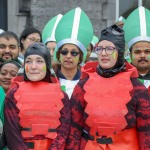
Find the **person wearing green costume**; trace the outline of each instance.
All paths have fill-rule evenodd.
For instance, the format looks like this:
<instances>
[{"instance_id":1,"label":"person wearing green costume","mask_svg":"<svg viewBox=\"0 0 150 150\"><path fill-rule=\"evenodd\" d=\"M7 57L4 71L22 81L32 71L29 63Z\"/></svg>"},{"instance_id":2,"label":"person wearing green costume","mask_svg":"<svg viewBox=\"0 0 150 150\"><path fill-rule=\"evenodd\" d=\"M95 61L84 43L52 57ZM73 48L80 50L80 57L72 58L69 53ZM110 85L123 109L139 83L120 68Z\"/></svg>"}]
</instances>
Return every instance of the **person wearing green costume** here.
<instances>
[{"instance_id":1,"label":"person wearing green costume","mask_svg":"<svg viewBox=\"0 0 150 150\"><path fill-rule=\"evenodd\" d=\"M84 101L82 100L82 96L79 91L80 89L82 92L82 87L79 83L79 82L81 75L81 67L84 63L86 59L87 52L87 48L91 41L92 41L93 35L93 27L91 22L89 18L86 14L81 8L77 7L77 8L71 10L65 14L64 14L62 18L59 22L56 28L55 35L57 46L55 49L53 57L54 61L59 64L58 68L55 71L58 79L59 79L61 86L62 90L66 93L67 93L68 98L66 101L65 107L69 107L69 112L66 114L70 116L70 126L64 149L65 150L78 150L80 149L80 145L83 128L83 124L84 122L83 118L85 105L86 105ZM61 148L61 144L64 139L63 137L65 137L65 132L64 134L65 129L62 129L58 131L58 135L51 145L51 150L60 150Z\"/></svg>"},{"instance_id":2,"label":"person wearing green costume","mask_svg":"<svg viewBox=\"0 0 150 150\"><path fill-rule=\"evenodd\" d=\"M150 86L150 19L149 21L150 15L150 11L142 6L141 6L136 9L127 17L125 22L123 28L125 32L125 39L128 46L130 52L131 64L135 66L137 68L139 76L139 78L142 82L148 89Z\"/></svg>"}]
</instances>

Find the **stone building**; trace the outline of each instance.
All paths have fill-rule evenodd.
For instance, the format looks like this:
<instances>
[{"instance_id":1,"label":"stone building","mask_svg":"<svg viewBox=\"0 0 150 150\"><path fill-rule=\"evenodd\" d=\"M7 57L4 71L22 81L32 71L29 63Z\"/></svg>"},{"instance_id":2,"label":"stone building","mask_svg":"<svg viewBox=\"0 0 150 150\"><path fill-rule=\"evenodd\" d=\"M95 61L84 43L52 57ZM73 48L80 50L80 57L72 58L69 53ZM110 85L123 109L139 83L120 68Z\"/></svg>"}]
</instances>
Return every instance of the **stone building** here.
<instances>
[{"instance_id":1,"label":"stone building","mask_svg":"<svg viewBox=\"0 0 150 150\"><path fill-rule=\"evenodd\" d=\"M0 0L0 28L6 30L12 31L16 33L17 33L18 37L25 27L29 26L33 26L42 31L42 30L47 22L53 17L59 13L64 14L68 11L76 7L80 7L84 10L91 20L92 23L94 28L94 34L98 36L99 36L102 29L114 23L120 15L127 17L127 16L131 11L137 7L142 4L148 7L150 6L150 1L148 0L94 0Z\"/></svg>"}]
</instances>

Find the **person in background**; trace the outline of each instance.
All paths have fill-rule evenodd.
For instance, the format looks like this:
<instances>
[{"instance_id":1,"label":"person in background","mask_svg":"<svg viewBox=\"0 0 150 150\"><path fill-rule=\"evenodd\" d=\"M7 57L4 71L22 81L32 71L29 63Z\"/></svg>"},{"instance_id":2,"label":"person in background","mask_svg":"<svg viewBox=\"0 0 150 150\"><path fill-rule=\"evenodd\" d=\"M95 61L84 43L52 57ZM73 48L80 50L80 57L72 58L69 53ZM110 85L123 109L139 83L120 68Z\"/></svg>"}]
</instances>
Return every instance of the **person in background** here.
<instances>
[{"instance_id":1,"label":"person in background","mask_svg":"<svg viewBox=\"0 0 150 150\"><path fill-rule=\"evenodd\" d=\"M21 65L15 61L8 61L0 65L0 85L4 90L6 94L7 92L8 91L10 86L11 86L12 78L14 78L17 74Z\"/></svg>"},{"instance_id":2,"label":"person in background","mask_svg":"<svg viewBox=\"0 0 150 150\"><path fill-rule=\"evenodd\" d=\"M20 49L19 46L19 40L18 36L14 33L9 31L6 31L0 34L0 64L7 61L12 60L16 61L17 62L20 64L22 64L21 60L18 58Z\"/></svg>"},{"instance_id":3,"label":"person in background","mask_svg":"<svg viewBox=\"0 0 150 150\"><path fill-rule=\"evenodd\" d=\"M93 36L92 40L88 47L87 48L87 54L86 58L85 63L89 61L91 61L90 57L93 50L98 41L98 37L94 36Z\"/></svg>"},{"instance_id":4,"label":"person in background","mask_svg":"<svg viewBox=\"0 0 150 150\"><path fill-rule=\"evenodd\" d=\"M46 24L42 32L42 42L49 48L51 56L52 63L54 63L53 60L53 54L56 46L55 31L57 26L63 15L62 14L58 14L58 15L49 20Z\"/></svg>"},{"instance_id":5,"label":"person in background","mask_svg":"<svg viewBox=\"0 0 150 150\"><path fill-rule=\"evenodd\" d=\"M24 56L24 75L22 80L16 77L9 91L6 96L4 114L5 118L4 123L4 129L8 148L11 150L46 150L50 149L51 142L54 140L57 135L57 130L60 129L61 131L61 138L62 146L60 150L64 150L65 141L68 135L69 129L70 117L68 114L70 110L65 107L66 99L67 95L61 91L60 85L56 77L51 76L50 67L51 69L51 63L49 51L47 47L41 43L32 43L28 48Z\"/></svg>"},{"instance_id":6,"label":"person in background","mask_svg":"<svg viewBox=\"0 0 150 150\"><path fill-rule=\"evenodd\" d=\"M138 75L136 68L126 61L125 62L124 55L125 47L124 32L118 25L113 25L102 30L98 44L95 48L95 52L97 53L98 57L98 62L85 65L84 68L82 77L87 80L83 86L84 92L84 99L86 103L85 114L85 123L83 133L83 138L81 144L81 149L84 150L144 150L150 150L150 110L150 96L145 86L137 79Z\"/></svg>"},{"instance_id":7,"label":"person in background","mask_svg":"<svg viewBox=\"0 0 150 150\"><path fill-rule=\"evenodd\" d=\"M142 6L140 6L140 7L136 9L128 16L126 20L123 28L125 32L125 39L130 52L131 64L135 66L137 69L139 74L139 78L142 83L148 88L149 88L150 84L150 20L149 22L150 15L150 11Z\"/></svg>"},{"instance_id":8,"label":"person in background","mask_svg":"<svg viewBox=\"0 0 150 150\"><path fill-rule=\"evenodd\" d=\"M56 28L55 35L57 45L57 49L55 49L53 58L56 63L59 63L59 66L56 71L56 74L60 82L62 90L68 95L66 106L68 106L70 111L70 117L71 125L69 131L68 137L66 141L65 150L79 150L80 145L80 141L83 127L83 123L82 116L84 113L84 109L85 105L84 101L81 101L81 97L82 97L78 91L83 88L78 83L80 79L81 75L80 65L84 64L85 58L86 60L87 48L88 46L92 40L93 36L93 27L88 17L85 13L81 8L77 7L77 8L71 10L65 14L59 22ZM58 135L55 140L53 142L51 146L51 150L59 150L59 148L61 141L61 139ZM58 132L61 133L61 131Z\"/></svg>"},{"instance_id":9,"label":"person in background","mask_svg":"<svg viewBox=\"0 0 150 150\"><path fill-rule=\"evenodd\" d=\"M41 42L42 42L41 32L37 29L34 27L29 27L25 28L22 32L20 36L20 44L21 50L20 55L19 57L23 59L24 57L24 55L28 47L32 44L36 42L40 43Z\"/></svg>"}]
</instances>

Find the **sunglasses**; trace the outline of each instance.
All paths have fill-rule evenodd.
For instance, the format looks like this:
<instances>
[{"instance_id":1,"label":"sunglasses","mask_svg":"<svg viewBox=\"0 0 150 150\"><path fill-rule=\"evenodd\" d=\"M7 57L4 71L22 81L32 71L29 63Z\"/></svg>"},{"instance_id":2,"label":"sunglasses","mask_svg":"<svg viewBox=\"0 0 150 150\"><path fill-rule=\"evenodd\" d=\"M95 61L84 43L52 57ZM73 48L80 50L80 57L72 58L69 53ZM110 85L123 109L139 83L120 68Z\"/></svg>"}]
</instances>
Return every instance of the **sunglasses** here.
<instances>
[{"instance_id":1,"label":"sunglasses","mask_svg":"<svg viewBox=\"0 0 150 150\"><path fill-rule=\"evenodd\" d=\"M60 53L65 56L66 54L67 56L69 52L73 57L74 56L75 57L76 56L80 53L79 52L73 51L70 52L67 50L60 50Z\"/></svg>"},{"instance_id":2,"label":"sunglasses","mask_svg":"<svg viewBox=\"0 0 150 150\"><path fill-rule=\"evenodd\" d=\"M96 46L98 47L95 47L95 52L96 54L100 54L104 51L102 50L105 50L105 52L107 55L111 55L116 49L115 47L109 46L108 46L104 48L100 46Z\"/></svg>"}]
</instances>

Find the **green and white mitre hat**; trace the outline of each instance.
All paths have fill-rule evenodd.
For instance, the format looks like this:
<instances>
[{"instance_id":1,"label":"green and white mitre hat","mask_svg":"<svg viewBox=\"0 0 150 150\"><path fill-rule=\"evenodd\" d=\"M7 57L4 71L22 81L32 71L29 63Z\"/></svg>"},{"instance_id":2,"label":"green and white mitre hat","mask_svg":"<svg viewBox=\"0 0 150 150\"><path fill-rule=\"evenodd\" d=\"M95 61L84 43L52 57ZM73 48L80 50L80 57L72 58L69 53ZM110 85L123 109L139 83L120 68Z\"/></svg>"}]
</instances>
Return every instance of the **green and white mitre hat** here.
<instances>
[{"instance_id":1,"label":"green and white mitre hat","mask_svg":"<svg viewBox=\"0 0 150 150\"><path fill-rule=\"evenodd\" d=\"M124 25L123 28L125 32L125 39L129 49L137 42L142 41L146 41L150 42L150 11L142 6L140 6L140 7L136 9L130 14L126 20Z\"/></svg>"},{"instance_id":2,"label":"green and white mitre hat","mask_svg":"<svg viewBox=\"0 0 150 150\"><path fill-rule=\"evenodd\" d=\"M83 53L83 60L80 65L85 61L87 53L87 48L91 41L92 41L93 35L93 27L90 20L83 10L80 8L78 7L74 9L65 14L60 21L56 29L55 34L55 35L57 46L56 50L55 48L54 57L54 61L58 62L57 57L56 59L56 54L60 47L65 44L73 44L79 47L79 48Z\"/></svg>"},{"instance_id":3,"label":"green and white mitre hat","mask_svg":"<svg viewBox=\"0 0 150 150\"><path fill-rule=\"evenodd\" d=\"M92 39L91 43L93 47L94 48L96 44L97 44L99 40L97 36L94 35Z\"/></svg>"},{"instance_id":4,"label":"green and white mitre hat","mask_svg":"<svg viewBox=\"0 0 150 150\"><path fill-rule=\"evenodd\" d=\"M58 14L58 15L52 18L45 26L42 32L42 40L45 45L47 42L53 41L56 42L55 35L55 31L57 26L63 15L62 14Z\"/></svg>"}]
</instances>

